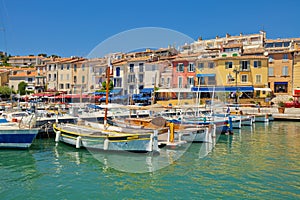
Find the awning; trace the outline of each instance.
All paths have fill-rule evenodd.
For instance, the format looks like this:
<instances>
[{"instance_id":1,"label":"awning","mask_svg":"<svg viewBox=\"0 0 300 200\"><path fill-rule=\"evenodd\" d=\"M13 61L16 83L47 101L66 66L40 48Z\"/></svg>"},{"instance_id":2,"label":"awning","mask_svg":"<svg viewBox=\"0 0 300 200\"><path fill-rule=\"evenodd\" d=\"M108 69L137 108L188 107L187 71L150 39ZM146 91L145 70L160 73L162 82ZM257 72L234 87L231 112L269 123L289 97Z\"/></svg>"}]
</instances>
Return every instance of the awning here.
<instances>
[{"instance_id":1,"label":"awning","mask_svg":"<svg viewBox=\"0 0 300 200\"><path fill-rule=\"evenodd\" d=\"M51 97L55 95L54 93L35 93L37 94L33 94L32 96L37 97Z\"/></svg>"},{"instance_id":2,"label":"awning","mask_svg":"<svg viewBox=\"0 0 300 200\"><path fill-rule=\"evenodd\" d=\"M121 89L114 89L110 91L110 94L114 94L114 95L118 94L123 90Z\"/></svg>"},{"instance_id":3,"label":"awning","mask_svg":"<svg viewBox=\"0 0 300 200\"><path fill-rule=\"evenodd\" d=\"M274 82L275 85L280 84L288 84L288 82Z\"/></svg>"},{"instance_id":4,"label":"awning","mask_svg":"<svg viewBox=\"0 0 300 200\"><path fill-rule=\"evenodd\" d=\"M104 91L100 91L102 92L95 92L92 94L97 95L105 95L107 93Z\"/></svg>"},{"instance_id":5,"label":"awning","mask_svg":"<svg viewBox=\"0 0 300 200\"><path fill-rule=\"evenodd\" d=\"M114 89L110 91L109 94L113 94L114 95L118 94L123 90L121 89ZM102 91L98 92L95 92L92 94L97 95L106 95L106 91Z\"/></svg>"},{"instance_id":6,"label":"awning","mask_svg":"<svg viewBox=\"0 0 300 200\"><path fill-rule=\"evenodd\" d=\"M101 109L101 107L94 104L88 104L87 107L93 109Z\"/></svg>"},{"instance_id":7,"label":"awning","mask_svg":"<svg viewBox=\"0 0 300 200\"><path fill-rule=\"evenodd\" d=\"M273 91L269 88L254 88L255 91L264 91L271 92Z\"/></svg>"},{"instance_id":8,"label":"awning","mask_svg":"<svg viewBox=\"0 0 300 200\"><path fill-rule=\"evenodd\" d=\"M198 74L196 75L199 79L199 77L214 77L217 75L215 74Z\"/></svg>"},{"instance_id":9,"label":"awning","mask_svg":"<svg viewBox=\"0 0 300 200\"><path fill-rule=\"evenodd\" d=\"M238 87L232 86L226 86L222 87L218 86L214 87L209 86L211 87L206 86L208 87L193 87L192 90L194 92L236 92L238 90L240 92L253 92L254 90L253 86L236 86Z\"/></svg>"},{"instance_id":10,"label":"awning","mask_svg":"<svg viewBox=\"0 0 300 200\"><path fill-rule=\"evenodd\" d=\"M187 88L174 88L170 89L160 89L154 92L159 92L159 93L163 92L167 93L171 93L186 92L192 92L191 89Z\"/></svg>"},{"instance_id":11,"label":"awning","mask_svg":"<svg viewBox=\"0 0 300 200\"><path fill-rule=\"evenodd\" d=\"M154 88L143 88L145 89L141 89L140 92L141 93L152 93L154 90Z\"/></svg>"}]
</instances>

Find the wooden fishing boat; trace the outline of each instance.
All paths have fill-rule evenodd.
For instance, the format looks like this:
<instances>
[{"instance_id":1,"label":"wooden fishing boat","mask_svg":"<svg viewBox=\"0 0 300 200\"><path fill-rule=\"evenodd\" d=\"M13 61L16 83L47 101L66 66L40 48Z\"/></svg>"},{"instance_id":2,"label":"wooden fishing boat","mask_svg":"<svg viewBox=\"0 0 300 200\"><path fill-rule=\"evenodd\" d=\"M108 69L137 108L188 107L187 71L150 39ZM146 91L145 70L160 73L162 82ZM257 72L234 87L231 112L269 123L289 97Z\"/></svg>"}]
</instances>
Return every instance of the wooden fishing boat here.
<instances>
[{"instance_id":1,"label":"wooden fishing boat","mask_svg":"<svg viewBox=\"0 0 300 200\"><path fill-rule=\"evenodd\" d=\"M148 130L135 130L135 132L131 129L114 130L111 128L103 129L90 126L83 125L65 124L54 124L53 128L56 134L55 142L60 141L72 145L77 147L75 148L82 148L80 147L95 149L99 150L118 151L143 152L152 152L158 150L158 146L157 139L158 131Z\"/></svg>"}]
</instances>

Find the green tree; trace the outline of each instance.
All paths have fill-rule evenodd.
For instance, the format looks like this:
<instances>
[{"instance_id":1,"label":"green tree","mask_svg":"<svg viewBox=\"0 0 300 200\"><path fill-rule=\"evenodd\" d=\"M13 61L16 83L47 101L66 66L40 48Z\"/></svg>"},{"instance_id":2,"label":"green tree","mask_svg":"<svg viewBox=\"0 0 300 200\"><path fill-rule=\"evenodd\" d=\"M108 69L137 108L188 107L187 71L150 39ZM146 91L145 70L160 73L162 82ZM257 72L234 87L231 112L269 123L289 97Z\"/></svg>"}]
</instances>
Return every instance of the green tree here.
<instances>
[{"instance_id":1,"label":"green tree","mask_svg":"<svg viewBox=\"0 0 300 200\"><path fill-rule=\"evenodd\" d=\"M113 83L111 80L109 83L109 90L111 91L114 87ZM102 81L102 86L101 90L106 90L106 81L104 81L103 83Z\"/></svg>"},{"instance_id":2,"label":"green tree","mask_svg":"<svg viewBox=\"0 0 300 200\"><path fill-rule=\"evenodd\" d=\"M45 57L46 59L47 55L48 54L43 53L39 53L41 54L38 54L38 56Z\"/></svg>"},{"instance_id":3,"label":"green tree","mask_svg":"<svg viewBox=\"0 0 300 200\"><path fill-rule=\"evenodd\" d=\"M6 86L0 86L0 93L1 97L7 98L13 93L15 93L10 87Z\"/></svg>"},{"instance_id":4,"label":"green tree","mask_svg":"<svg viewBox=\"0 0 300 200\"><path fill-rule=\"evenodd\" d=\"M25 90L27 85L29 85L23 81L19 83L18 86L18 93L20 93L20 95L25 95L26 94L26 90Z\"/></svg>"},{"instance_id":5,"label":"green tree","mask_svg":"<svg viewBox=\"0 0 300 200\"><path fill-rule=\"evenodd\" d=\"M0 58L3 66L10 66L10 64L8 62L10 56L4 55L0 55Z\"/></svg>"}]
</instances>

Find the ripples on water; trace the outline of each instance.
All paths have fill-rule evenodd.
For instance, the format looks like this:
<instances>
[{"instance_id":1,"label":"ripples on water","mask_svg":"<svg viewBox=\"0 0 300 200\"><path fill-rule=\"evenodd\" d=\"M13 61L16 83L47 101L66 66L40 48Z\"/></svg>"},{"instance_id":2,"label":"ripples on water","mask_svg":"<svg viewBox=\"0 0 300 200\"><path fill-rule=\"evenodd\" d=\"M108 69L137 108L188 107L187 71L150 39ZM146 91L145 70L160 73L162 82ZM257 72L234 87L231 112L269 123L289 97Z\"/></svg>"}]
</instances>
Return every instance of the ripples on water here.
<instances>
[{"instance_id":1,"label":"ripples on water","mask_svg":"<svg viewBox=\"0 0 300 200\"><path fill-rule=\"evenodd\" d=\"M172 164L160 170L150 173L129 173L117 171L109 166L109 162L104 164L96 160L92 154L85 150L79 150L61 143L56 146L52 139L37 140L29 150L22 151L12 150L0 150L0 173L2 177L0 181L0 199L155 199L214 199L218 198L225 199L300 199L300 193L300 124L289 122L274 122L266 126L262 124L256 124L252 129L248 127L236 132L233 136L221 136L212 151L208 153L206 150L211 148L206 144L192 144L186 153L179 160L170 160ZM122 155L119 162L128 163L128 157L122 161Z\"/></svg>"}]
</instances>

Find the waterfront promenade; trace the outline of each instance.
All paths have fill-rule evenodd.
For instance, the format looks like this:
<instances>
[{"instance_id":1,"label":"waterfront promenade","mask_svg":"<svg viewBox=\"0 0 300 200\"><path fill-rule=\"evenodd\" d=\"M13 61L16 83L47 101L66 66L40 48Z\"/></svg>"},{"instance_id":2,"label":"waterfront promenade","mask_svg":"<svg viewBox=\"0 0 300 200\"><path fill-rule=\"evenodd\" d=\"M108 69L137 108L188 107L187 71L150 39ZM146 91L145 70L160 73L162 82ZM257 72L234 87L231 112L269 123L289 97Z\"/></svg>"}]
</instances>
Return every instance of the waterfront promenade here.
<instances>
[{"instance_id":1,"label":"waterfront promenade","mask_svg":"<svg viewBox=\"0 0 300 200\"><path fill-rule=\"evenodd\" d=\"M262 108L260 108L260 113L269 113L273 114L274 120L287 120L296 121L300 121L300 108L285 108L285 112L283 114L279 113L277 107L266 108L264 107ZM242 107L239 109L243 111L243 113L253 114L257 114L259 113L259 109L258 108L254 108Z\"/></svg>"}]
</instances>

